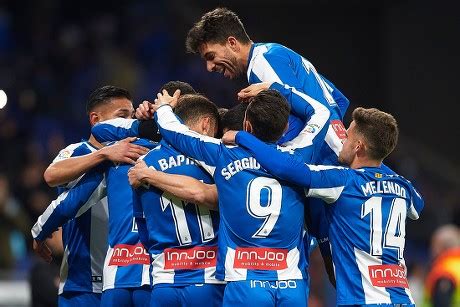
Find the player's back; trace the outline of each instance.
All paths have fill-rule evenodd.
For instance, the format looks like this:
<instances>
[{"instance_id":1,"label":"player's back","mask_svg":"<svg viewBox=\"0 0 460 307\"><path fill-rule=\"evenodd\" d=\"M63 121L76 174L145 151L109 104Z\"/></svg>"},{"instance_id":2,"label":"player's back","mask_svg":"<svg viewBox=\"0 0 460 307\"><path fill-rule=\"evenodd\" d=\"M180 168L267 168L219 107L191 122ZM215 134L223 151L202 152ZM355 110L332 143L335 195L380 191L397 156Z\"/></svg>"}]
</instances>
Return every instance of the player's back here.
<instances>
[{"instance_id":1,"label":"player's back","mask_svg":"<svg viewBox=\"0 0 460 307\"><path fill-rule=\"evenodd\" d=\"M330 237L336 272L337 286L337 304L363 304L386 303L409 304L413 303L408 286L406 276L407 272L403 256L405 241L405 233L406 217L418 218L418 212L415 205L420 197L409 181L397 175L388 174L380 168L369 167L356 170L348 169L337 170L337 176L343 176L343 185L338 187L332 184L328 191L341 196L330 206ZM313 196L317 193L325 193L315 189L313 176L309 195Z\"/></svg>"},{"instance_id":2,"label":"player's back","mask_svg":"<svg viewBox=\"0 0 460 307\"><path fill-rule=\"evenodd\" d=\"M115 288L136 287L150 284L148 271L150 263L149 257L139 240L138 230L133 217L133 194L131 186L129 184L127 175L129 168L133 166L129 164L117 164L109 167L106 172L108 209L109 213L108 250L104 265L104 290ZM133 143L141 146L153 148L156 144L144 139L139 139Z\"/></svg>"},{"instance_id":3,"label":"player's back","mask_svg":"<svg viewBox=\"0 0 460 307\"><path fill-rule=\"evenodd\" d=\"M140 225L138 230L148 232L143 242L153 259L152 266L153 284L167 283L171 284L222 283L215 279L215 269L217 257L217 239L219 223L219 213L201 206L187 202L153 187L139 187L136 194L140 207L135 208L134 214L138 220L145 217L145 231ZM164 141L161 141L159 146L149 152L143 159L148 166L160 171L171 174L177 174L189 176L208 184L213 184L212 177L191 159L180 153ZM141 233L141 238L145 237Z\"/></svg>"},{"instance_id":4,"label":"player's back","mask_svg":"<svg viewBox=\"0 0 460 307\"><path fill-rule=\"evenodd\" d=\"M303 218L303 212L302 195L298 189L283 182L278 181L265 171L253 157L244 148L221 145L221 150L214 176L218 191L221 222L219 230L219 244L218 277L229 281L244 280L274 280L303 279L307 264L303 252L302 234Z\"/></svg>"},{"instance_id":5,"label":"player's back","mask_svg":"<svg viewBox=\"0 0 460 307\"><path fill-rule=\"evenodd\" d=\"M63 238L64 254L60 274L61 278L60 282L59 293L64 291L93 292L98 293L102 292L102 280L104 259L107 249L107 229L108 225L107 198L94 195L94 198L99 200L91 208L83 212L79 212L78 216L63 225L62 240ZM87 142L83 141L78 143L72 144L60 151L59 155L55 158L54 162L73 157L89 154L97 149ZM57 189L60 194L71 188L81 177Z\"/></svg>"}]
</instances>

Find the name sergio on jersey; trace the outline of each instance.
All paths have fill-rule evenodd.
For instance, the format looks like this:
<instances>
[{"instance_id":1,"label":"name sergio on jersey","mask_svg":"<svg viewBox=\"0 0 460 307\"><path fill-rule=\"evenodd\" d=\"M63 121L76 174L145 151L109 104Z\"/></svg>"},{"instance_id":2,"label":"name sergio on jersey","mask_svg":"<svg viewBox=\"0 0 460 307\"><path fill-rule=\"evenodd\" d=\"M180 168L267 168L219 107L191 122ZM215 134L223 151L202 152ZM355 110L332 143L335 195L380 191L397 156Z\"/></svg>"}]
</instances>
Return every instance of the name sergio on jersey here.
<instances>
[{"instance_id":1,"label":"name sergio on jersey","mask_svg":"<svg viewBox=\"0 0 460 307\"><path fill-rule=\"evenodd\" d=\"M361 185L361 188L365 196L381 193L386 194L395 194L403 198L406 198L406 190L398 184L394 182L390 181L370 181L372 182L368 182L364 185Z\"/></svg>"},{"instance_id":2,"label":"name sergio on jersey","mask_svg":"<svg viewBox=\"0 0 460 307\"><path fill-rule=\"evenodd\" d=\"M243 170L248 169L260 169L260 164L257 162L255 158L251 157L248 157L233 161L226 166L226 167L221 170L221 173L225 180L229 180L232 176Z\"/></svg>"},{"instance_id":3,"label":"name sergio on jersey","mask_svg":"<svg viewBox=\"0 0 460 307\"><path fill-rule=\"evenodd\" d=\"M183 155L178 155L176 156L172 156L167 159L162 159L158 160L158 163L161 169L161 171L163 171L169 168L177 167L185 164L186 165L191 165L196 164L193 160Z\"/></svg>"}]
</instances>

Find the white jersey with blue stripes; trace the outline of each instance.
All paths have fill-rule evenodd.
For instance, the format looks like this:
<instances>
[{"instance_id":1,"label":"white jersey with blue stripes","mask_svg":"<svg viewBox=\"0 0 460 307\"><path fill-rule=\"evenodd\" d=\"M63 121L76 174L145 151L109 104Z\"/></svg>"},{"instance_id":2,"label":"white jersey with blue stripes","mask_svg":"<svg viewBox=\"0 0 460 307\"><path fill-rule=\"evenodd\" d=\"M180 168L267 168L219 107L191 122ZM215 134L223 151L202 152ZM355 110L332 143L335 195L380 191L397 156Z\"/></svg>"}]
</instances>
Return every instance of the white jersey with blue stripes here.
<instances>
[{"instance_id":1,"label":"white jersey with blue stripes","mask_svg":"<svg viewBox=\"0 0 460 307\"><path fill-rule=\"evenodd\" d=\"M417 219L424 205L422 198L409 181L384 167L367 167L356 170L342 167L305 165L303 161L295 156L282 153L269 147L248 133L240 132L236 136L237 142L249 150L269 172L282 179L288 180L306 188L308 197L320 198L329 205L330 227L329 231L336 276L337 305L390 304L414 304L407 281L407 271L404 259L405 234L406 218Z\"/></svg>"},{"instance_id":2,"label":"white jersey with blue stripes","mask_svg":"<svg viewBox=\"0 0 460 307\"><path fill-rule=\"evenodd\" d=\"M218 243L217 278L228 281L251 280L277 280L304 279L307 265L303 245L303 220L304 212L302 191L284 182L277 180L263 169L247 150L233 146L225 146L217 139L203 136L190 130L177 119L170 106L161 106L154 115L164 139L186 155L195 159L201 163L211 167L219 196L219 207L220 219Z\"/></svg>"},{"instance_id":3,"label":"white jersey with blue stripes","mask_svg":"<svg viewBox=\"0 0 460 307\"><path fill-rule=\"evenodd\" d=\"M105 195L105 181L100 173L90 172L59 188L59 197L51 203L32 228L32 236L38 240L44 240L61 225L63 229L62 235L64 248L64 254L61 266L59 293L68 292L87 292L102 293L103 268L104 260L107 250L107 236L108 218L107 199ZM60 151L54 162L73 157L88 154L97 149L87 142L81 142L72 144ZM94 183L90 188L88 182Z\"/></svg>"},{"instance_id":4,"label":"white jersey with blue stripes","mask_svg":"<svg viewBox=\"0 0 460 307\"><path fill-rule=\"evenodd\" d=\"M212 284L223 283L215 278L217 255L217 244L219 221L219 213L202 206L187 202L153 187L139 187L134 194L134 215L138 224L139 234L142 242L152 256L151 274L154 284L162 284L183 285L208 283ZM149 152L143 159L149 167L166 173L186 175L209 184L213 183L211 176L191 159L185 156L164 141L161 141L159 146Z\"/></svg>"}]
</instances>

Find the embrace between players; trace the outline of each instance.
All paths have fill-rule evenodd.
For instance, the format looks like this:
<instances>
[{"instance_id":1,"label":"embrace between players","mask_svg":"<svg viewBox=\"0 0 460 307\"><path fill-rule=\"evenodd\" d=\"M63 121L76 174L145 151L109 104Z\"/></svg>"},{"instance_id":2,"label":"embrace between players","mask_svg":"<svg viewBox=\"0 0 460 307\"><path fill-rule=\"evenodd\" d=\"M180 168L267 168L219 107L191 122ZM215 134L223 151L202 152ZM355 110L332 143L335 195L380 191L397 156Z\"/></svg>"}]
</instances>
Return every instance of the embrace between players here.
<instances>
[{"instance_id":1,"label":"embrace between players","mask_svg":"<svg viewBox=\"0 0 460 307\"><path fill-rule=\"evenodd\" d=\"M169 82L158 94L154 103L143 102L135 112L137 119L131 119L134 111L130 94L125 90L110 86L97 89L90 97L87 109L92 128L89 140L71 145L61 152L44 174L48 184L60 186L59 197L51 203L32 229L35 250L50 262L51 253L44 241L59 227L63 226L64 257L61 273L59 305L144 306L249 306L279 306L308 305L308 259L312 246L319 245L330 280L337 289L337 305L414 304L407 282L407 271L403 257L406 219L417 219L423 207L423 200L411 183L381 163L397 145L398 129L396 121L391 115L375 109L356 108L352 113L352 121L347 131L341 122L349 104L347 98L330 82L318 73L310 62L295 52L279 44L252 43L236 13L220 8L205 14L188 33L186 47L189 52L198 53L204 58L208 71L220 72L230 79L246 73L250 86L237 93L241 103L226 112L182 82Z\"/></svg>"}]
</instances>

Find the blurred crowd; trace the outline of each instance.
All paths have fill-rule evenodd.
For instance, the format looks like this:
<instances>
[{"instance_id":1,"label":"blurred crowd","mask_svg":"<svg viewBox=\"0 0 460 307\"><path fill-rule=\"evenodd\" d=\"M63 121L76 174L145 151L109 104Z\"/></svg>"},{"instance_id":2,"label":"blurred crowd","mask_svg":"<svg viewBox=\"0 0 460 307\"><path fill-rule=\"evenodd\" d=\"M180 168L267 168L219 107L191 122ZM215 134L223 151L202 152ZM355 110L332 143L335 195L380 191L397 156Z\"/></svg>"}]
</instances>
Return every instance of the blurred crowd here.
<instances>
[{"instance_id":1,"label":"blurred crowd","mask_svg":"<svg viewBox=\"0 0 460 307\"><path fill-rule=\"evenodd\" d=\"M236 103L236 92L245 83L223 81L221 76L207 73L199 57L184 55L183 38L192 18L187 18L165 2L144 1L122 6L113 5L107 11L103 3L75 8L73 2L47 1L32 1L25 6L19 1L12 1L4 7L0 6L0 87L8 94L8 104L0 113L0 279L27 279L29 270L37 260L32 254L30 230L36 219L56 196L55 190L48 187L43 180L43 172L62 147L89 136L89 126L85 112L86 98L93 89L108 84L125 87L135 95L135 105L144 99L151 99L162 84L170 80L185 80L224 108ZM419 300L422 295L424 280L433 259L429 249L431 237L435 229L444 224L460 224L460 203L458 185L430 172L424 161L412 159L417 148L405 145L402 138L400 148L388 160L389 165L411 180L424 196L426 207L419 221L408 224L407 230L406 253L413 292ZM329 305L334 303L333 292L322 269L320 256L316 251L312 257L311 273L312 279L311 306Z\"/></svg>"}]
</instances>

